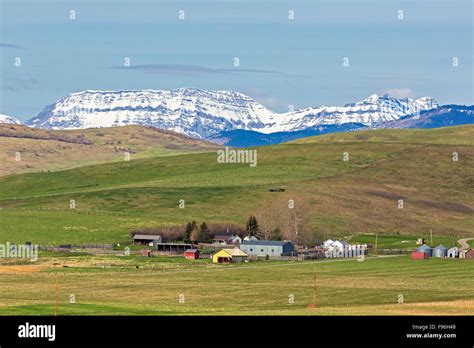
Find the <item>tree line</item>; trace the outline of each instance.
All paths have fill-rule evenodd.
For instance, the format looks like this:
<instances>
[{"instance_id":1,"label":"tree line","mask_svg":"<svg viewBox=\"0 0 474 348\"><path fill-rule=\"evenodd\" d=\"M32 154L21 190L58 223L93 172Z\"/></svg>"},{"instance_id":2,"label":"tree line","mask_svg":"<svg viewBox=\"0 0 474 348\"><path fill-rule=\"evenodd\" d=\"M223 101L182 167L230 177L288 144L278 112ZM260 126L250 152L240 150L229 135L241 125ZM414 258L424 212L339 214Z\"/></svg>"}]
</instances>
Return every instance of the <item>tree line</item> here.
<instances>
[{"instance_id":1,"label":"tree line","mask_svg":"<svg viewBox=\"0 0 474 348\"><path fill-rule=\"evenodd\" d=\"M131 232L132 236L136 234L157 234L162 236L166 241L182 241L188 243L210 243L216 235L237 235L243 238L247 236L265 240L290 240L298 244L314 243L314 234L311 234L308 221L309 206L305 200L301 197L288 196L284 195L272 200L270 203L266 203L256 210L255 215L250 215L247 220L245 226L233 223L211 223L191 221L184 225L160 226L134 230Z\"/></svg>"}]
</instances>

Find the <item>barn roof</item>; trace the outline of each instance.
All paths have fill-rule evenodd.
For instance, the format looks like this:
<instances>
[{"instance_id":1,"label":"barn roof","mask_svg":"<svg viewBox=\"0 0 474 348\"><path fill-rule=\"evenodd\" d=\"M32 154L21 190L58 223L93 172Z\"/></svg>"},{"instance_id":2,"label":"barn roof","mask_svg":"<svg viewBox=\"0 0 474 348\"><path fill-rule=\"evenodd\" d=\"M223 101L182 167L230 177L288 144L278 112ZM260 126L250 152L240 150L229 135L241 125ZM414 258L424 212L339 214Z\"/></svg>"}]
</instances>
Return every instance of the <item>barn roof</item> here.
<instances>
[{"instance_id":1,"label":"barn roof","mask_svg":"<svg viewBox=\"0 0 474 348\"><path fill-rule=\"evenodd\" d=\"M244 240L247 241L258 241L258 239L256 237L252 236L248 236L244 237Z\"/></svg>"},{"instance_id":2,"label":"barn roof","mask_svg":"<svg viewBox=\"0 0 474 348\"><path fill-rule=\"evenodd\" d=\"M344 240L336 240L332 242L333 245L337 243L342 245L345 246L349 246L350 244Z\"/></svg>"},{"instance_id":3,"label":"barn roof","mask_svg":"<svg viewBox=\"0 0 474 348\"><path fill-rule=\"evenodd\" d=\"M213 240L227 240L231 238L233 236L231 235L215 235L213 238Z\"/></svg>"},{"instance_id":4,"label":"barn roof","mask_svg":"<svg viewBox=\"0 0 474 348\"><path fill-rule=\"evenodd\" d=\"M291 242L287 241L281 241L263 240L258 240L256 241L243 241L242 245L253 245L272 246L281 246L285 245L289 243L291 244Z\"/></svg>"},{"instance_id":5,"label":"barn roof","mask_svg":"<svg viewBox=\"0 0 474 348\"><path fill-rule=\"evenodd\" d=\"M134 235L133 239L138 239L153 240L157 240L161 239L161 236L159 235L149 235L138 234Z\"/></svg>"},{"instance_id":6,"label":"barn roof","mask_svg":"<svg viewBox=\"0 0 474 348\"><path fill-rule=\"evenodd\" d=\"M198 249L189 249L185 250L185 253L194 253L198 252Z\"/></svg>"},{"instance_id":7,"label":"barn roof","mask_svg":"<svg viewBox=\"0 0 474 348\"><path fill-rule=\"evenodd\" d=\"M247 254L238 248L225 248L220 250L223 251L232 256L247 256Z\"/></svg>"},{"instance_id":8,"label":"barn roof","mask_svg":"<svg viewBox=\"0 0 474 348\"><path fill-rule=\"evenodd\" d=\"M239 240L243 239L239 236L237 235L233 235L229 237L229 240L234 239L241 239Z\"/></svg>"}]
</instances>

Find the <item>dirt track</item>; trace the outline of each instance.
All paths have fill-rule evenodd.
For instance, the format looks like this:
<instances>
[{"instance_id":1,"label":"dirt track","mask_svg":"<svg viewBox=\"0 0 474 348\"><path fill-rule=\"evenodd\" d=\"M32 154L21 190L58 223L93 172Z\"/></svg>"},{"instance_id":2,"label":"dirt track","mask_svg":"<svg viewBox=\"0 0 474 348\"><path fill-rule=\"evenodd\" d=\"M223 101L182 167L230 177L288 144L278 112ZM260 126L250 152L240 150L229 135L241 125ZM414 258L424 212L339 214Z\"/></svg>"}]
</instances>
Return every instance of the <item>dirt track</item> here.
<instances>
[{"instance_id":1,"label":"dirt track","mask_svg":"<svg viewBox=\"0 0 474 348\"><path fill-rule=\"evenodd\" d=\"M460 250L465 250L470 248L469 243L468 245L467 241L472 240L474 240L474 238L463 238L458 241L461 246Z\"/></svg>"}]
</instances>

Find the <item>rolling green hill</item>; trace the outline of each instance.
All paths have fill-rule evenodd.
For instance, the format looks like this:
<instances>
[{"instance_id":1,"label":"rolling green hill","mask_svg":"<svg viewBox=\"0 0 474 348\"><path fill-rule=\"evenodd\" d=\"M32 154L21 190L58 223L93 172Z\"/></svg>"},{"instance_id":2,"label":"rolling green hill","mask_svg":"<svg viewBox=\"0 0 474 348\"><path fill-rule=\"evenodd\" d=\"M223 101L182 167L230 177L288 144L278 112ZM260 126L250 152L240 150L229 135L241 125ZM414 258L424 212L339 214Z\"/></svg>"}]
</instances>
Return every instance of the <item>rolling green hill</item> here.
<instances>
[{"instance_id":1,"label":"rolling green hill","mask_svg":"<svg viewBox=\"0 0 474 348\"><path fill-rule=\"evenodd\" d=\"M425 144L456 145L465 145L474 146L473 130L474 125L438 128L428 130L420 129L399 129L369 130L353 132L335 133L319 136L303 138L293 141L292 143L300 144L311 143L331 143L363 142L387 143L385 142L396 143Z\"/></svg>"},{"instance_id":2,"label":"rolling green hill","mask_svg":"<svg viewBox=\"0 0 474 348\"><path fill-rule=\"evenodd\" d=\"M41 244L104 242L124 242L129 240L128 232L133 228L154 225L181 224L191 220L211 222L229 222L244 223L247 217L261 207L280 199L304 200L310 207L309 218L311 232L330 236L363 233L409 234L414 235L424 234L431 229L435 235L457 236L474 234L474 126L463 126L431 130L379 130L337 134L301 139L290 143L258 148L258 164L254 169L247 164L219 164L215 152L181 154L169 157L153 156L142 158L132 155L132 160L84 166L53 172L29 173L0 177L0 241L24 242L31 241ZM269 192L271 187L284 187L285 193ZM404 208L399 210L396 202L403 198ZM75 200L76 209L69 209L70 199ZM185 209L180 209L178 204L182 198L185 202ZM458 153L459 161L452 160L453 151ZM343 161L343 153L348 153L349 161ZM97 138L89 137L99 144Z\"/></svg>"},{"instance_id":3,"label":"rolling green hill","mask_svg":"<svg viewBox=\"0 0 474 348\"><path fill-rule=\"evenodd\" d=\"M78 130L55 130L37 129L19 125L0 124L0 172L0 176L25 172L54 171L87 165L109 162L124 161L124 152L129 152L132 159L145 158L215 150L218 146L206 142L190 138L177 133L148 127L136 126ZM15 155L19 151L21 160L17 161Z\"/></svg>"}]
</instances>

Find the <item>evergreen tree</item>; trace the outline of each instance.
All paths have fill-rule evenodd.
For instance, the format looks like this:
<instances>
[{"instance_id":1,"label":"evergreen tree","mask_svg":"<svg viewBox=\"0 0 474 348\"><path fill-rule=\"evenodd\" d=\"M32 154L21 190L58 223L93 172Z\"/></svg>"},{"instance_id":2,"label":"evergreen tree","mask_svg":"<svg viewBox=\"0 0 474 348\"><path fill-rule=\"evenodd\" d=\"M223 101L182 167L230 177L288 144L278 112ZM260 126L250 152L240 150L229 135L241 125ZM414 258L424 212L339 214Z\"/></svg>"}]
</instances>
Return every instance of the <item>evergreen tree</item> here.
<instances>
[{"instance_id":1,"label":"evergreen tree","mask_svg":"<svg viewBox=\"0 0 474 348\"><path fill-rule=\"evenodd\" d=\"M193 229L192 224L189 222L188 222L185 229L183 241L186 243L189 243L191 240L191 236Z\"/></svg>"},{"instance_id":2,"label":"evergreen tree","mask_svg":"<svg viewBox=\"0 0 474 348\"><path fill-rule=\"evenodd\" d=\"M260 233L258 225L257 220L254 216L251 215L248 220L246 224L246 228L247 234L249 237L253 237L251 236L258 238L260 237Z\"/></svg>"},{"instance_id":3,"label":"evergreen tree","mask_svg":"<svg viewBox=\"0 0 474 348\"><path fill-rule=\"evenodd\" d=\"M204 221L200 226L200 230L199 239L200 242L207 242L209 239L209 230L207 225Z\"/></svg>"},{"instance_id":4,"label":"evergreen tree","mask_svg":"<svg viewBox=\"0 0 474 348\"><path fill-rule=\"evenodd\" d=\"M271 238L275 240L282 240L283 236L283 234L280 228L278 227L277 227L272 231L271 236Z\"/></svg>"}]
</instances>

